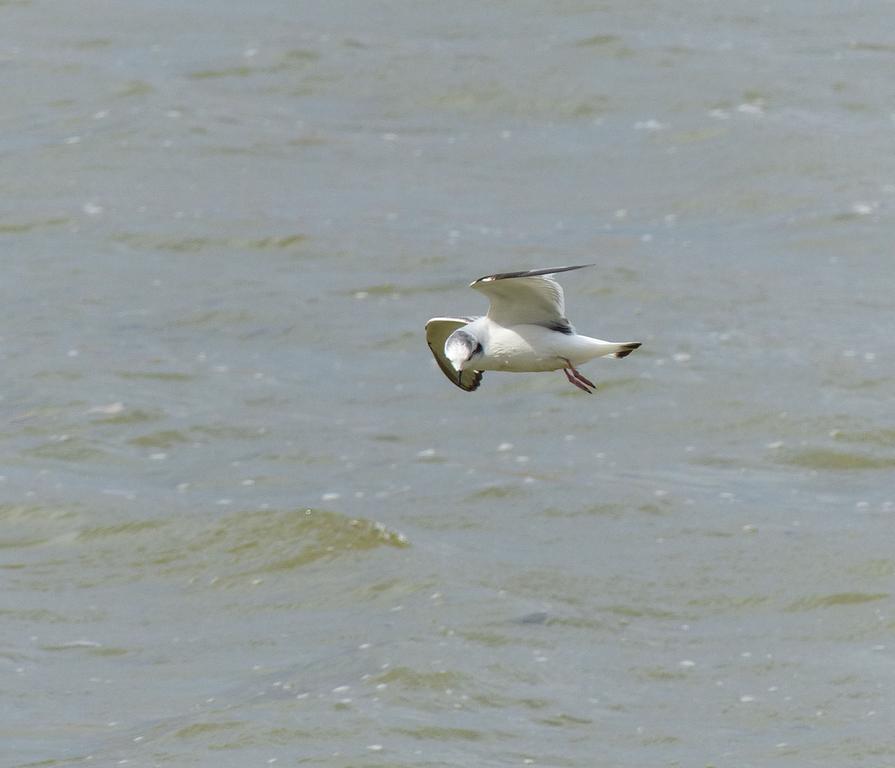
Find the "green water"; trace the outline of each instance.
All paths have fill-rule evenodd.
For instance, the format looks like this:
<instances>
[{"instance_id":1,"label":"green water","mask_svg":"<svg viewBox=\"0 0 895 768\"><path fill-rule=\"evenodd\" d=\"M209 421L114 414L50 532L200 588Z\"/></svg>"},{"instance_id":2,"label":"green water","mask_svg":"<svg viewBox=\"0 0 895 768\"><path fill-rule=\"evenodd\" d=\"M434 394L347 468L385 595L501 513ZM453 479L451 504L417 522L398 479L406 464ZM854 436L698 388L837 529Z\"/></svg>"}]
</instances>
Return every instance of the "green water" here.
<instances>
[{"instance_id":1,"label":"green water","mask_svg":"<svg viewBox=\"0 0 895 768\"><path fill-rule=\"evenodd\" d=\"M895 534L891 236L895 181L890 5L597 2L326 3L0 2L0 158L0 364L0 579L0 766L569 766L877 766L895 763L892 647ZM425 346L423 323L431 316L485 311L468 281L492 271L596 262L565 282L568 316L584 334L644 341L636 355L586 366L599 390L589 398L557 374L486 376L479 391L467 395L445 381Z\"/></svg>"}]
</instances>

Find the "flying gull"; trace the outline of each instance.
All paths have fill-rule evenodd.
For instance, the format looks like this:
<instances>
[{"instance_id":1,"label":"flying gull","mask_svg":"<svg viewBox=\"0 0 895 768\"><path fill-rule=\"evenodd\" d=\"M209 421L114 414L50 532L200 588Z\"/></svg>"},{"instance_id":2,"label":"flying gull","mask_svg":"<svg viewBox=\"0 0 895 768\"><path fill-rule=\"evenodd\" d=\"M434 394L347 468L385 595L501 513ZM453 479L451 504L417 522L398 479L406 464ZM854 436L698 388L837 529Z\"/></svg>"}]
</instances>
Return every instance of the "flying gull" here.
<instances>
[{"instance_id":1,"label":"flying gull","mask_svg":"<svg viewBox=\"0 0 895 768\"><path fill-rule=\"evenodd\" d=\"M534 372L563 370L569 382L587 393L592 393L596 386L575 367L597 357L625 357L641 346L640 342L609 342L578 334L565 315L563 289L552 275L594 265L578 265L494 274L476 279L469 286L487 295L490 303L487 315L480 317L434 317L426 323L427 342L440 368L451 381L465 391L473 391L479 387L484 371Z\"/></svg>"}]
</instances>

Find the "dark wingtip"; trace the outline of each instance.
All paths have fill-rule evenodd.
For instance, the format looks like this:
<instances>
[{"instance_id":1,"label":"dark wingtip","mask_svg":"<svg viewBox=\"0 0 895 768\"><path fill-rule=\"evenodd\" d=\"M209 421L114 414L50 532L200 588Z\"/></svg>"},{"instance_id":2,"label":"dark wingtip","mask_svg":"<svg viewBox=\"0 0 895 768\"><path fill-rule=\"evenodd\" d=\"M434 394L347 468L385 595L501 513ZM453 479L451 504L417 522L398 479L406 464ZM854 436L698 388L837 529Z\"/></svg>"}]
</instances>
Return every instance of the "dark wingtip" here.
<instances>
[{"instance_id":1,"label":"dark wingtip","mask_svg":"<svg viewBox=\"0 0 895 768\"><path fill-rule=\"evenodd\" d=\"M623 358L629 355L634 351L640 347L643 344L639 342L632 343L628 343L621 345L621 349L613 355L617 358Z\"/></svg>"},{"instance_id":2,"label":"dark wingtip","mask_svg":"<svg viewBox=\"0 0 895 768\"><path fill-rule=\"evenodd\" d=\"M531 277L549 275L595 266L594 263L578 265L536 269L492 274L481 277L470 283L470 287L482 282L521 277Z\"/></svg>"}]
</instances>

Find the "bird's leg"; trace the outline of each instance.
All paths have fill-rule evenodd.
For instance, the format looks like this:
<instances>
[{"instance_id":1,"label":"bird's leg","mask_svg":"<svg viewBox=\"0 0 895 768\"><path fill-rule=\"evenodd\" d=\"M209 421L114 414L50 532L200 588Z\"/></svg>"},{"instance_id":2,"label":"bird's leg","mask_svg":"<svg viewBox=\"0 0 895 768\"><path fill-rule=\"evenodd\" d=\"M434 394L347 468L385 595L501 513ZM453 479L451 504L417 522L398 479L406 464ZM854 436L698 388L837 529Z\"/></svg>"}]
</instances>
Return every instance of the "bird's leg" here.
<instances>
[{"instance_id":1,"label":"bird's leg","mask_svg":"<svg viewBox=\"0 0 895 768\"><path fill-rule=\"evenodd\" d=\"M597 386L579 371L573 367L572 370L574 376L580 381L593 389Z\"/></svg>"},{"instance_id":2,"label":"bird's leg","mask_svg":"<svg viewBox=\"0 0 895 768\"><path fill-rule=\"evenodd\" d=\"M563 370L569 381L584 391L591 393L597 386L577 370L568 358L561 358L569 365Z\"/></svg>"},{"instance_id":3,"label":"bird's leg","mask_svg":"<svg viewBox=\"0 0 895 768\"><path fill-rule=\"evenodd\" d=\"M564 368L562 369L565 374L569 382L580 389L590 394L593 391L587 387L582 383L572 376L568 369Z\"/></svg>"},{"instance_id":4,"label":"bird's leg","mask_svg":"<svg viewBox=\"0 0 895 768\"><path fill-rule=\"evenodd\" d=\"M577 379L572 374L568 368L562 368L563 371L567 377L568 381L583 391L587 392L589 395L593 390Z\"/></svg>"}]
</instances>

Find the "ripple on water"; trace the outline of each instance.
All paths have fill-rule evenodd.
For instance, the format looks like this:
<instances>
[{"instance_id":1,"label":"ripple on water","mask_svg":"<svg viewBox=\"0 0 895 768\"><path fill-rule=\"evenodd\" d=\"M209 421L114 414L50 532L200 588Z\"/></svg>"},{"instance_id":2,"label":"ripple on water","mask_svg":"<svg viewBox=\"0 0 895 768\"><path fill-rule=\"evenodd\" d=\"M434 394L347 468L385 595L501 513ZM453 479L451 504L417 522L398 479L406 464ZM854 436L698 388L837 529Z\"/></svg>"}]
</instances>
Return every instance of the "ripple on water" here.
<instances>
[{"instance_id":1,"label":"ripple on water","mask_svg":"<svg viewBox=\"0 0 895 768\"><path fill-rule=\"evenodd\" d=\"M104 509L78 510L52 506L0 504L0 528L8 532L0 535L0 551L14 553L15 561L6 557L0 569L19 572L19 581L40 590L55 589L61 584L82 588L172 578L187 579L194 589L256 586L268 578L285 577L307 566L360 556L378 549L402 549L410 546L405 536L376 522L326 510L306 509L237 512L223 517L179 514L165 518L122 519L116 509L112 520ZM132 516L136 508L129 508L127 515Z\"/></svg>"},{"instance_id":2,"label":"ripple on water","mask_svg":"<svg viewBox=\"0 0 895 768\"><path fill-rule=\"evenodd\" d=\"M125 232L114 236L116 241L135 249L153 251L162 251L177 254L227 250L240 251L248 250L259 251L282 250L293 250L305 245L309 239L307 235L294 232L246 238L225 237L205 235L194 235L188 234L169 236L163 236L150 233Z\"/></svg>"},{"instance_id":3,"label":"ripple on water","mask_svg":"<svg viewBox=\"0 0 895 768\"><path fill-rule=\"evenodd\" d=\"M349 517L339 513L324 510L305 509L283 512L265 512L243 513L226 518L203 538L209 545L225 548L228 553L236 557L236 562L247 566L251 574L274 573L292 570L320 560L382 547L403 548L409 546L407 539L401 534L373 521Z\"/></svg>"},{"instance_id":4,"label":"ripple on water","mask_svg":"<svg viewBox=\"0 0 895 768\"><path fill-rule=\"evenodd\" d=\"M393 729L393 733L400 734L418 740L430 740L440 742L465 741L482 741L494 736L494 734L487 734L481 731L468 728L450 727L443 727L431 725L412 728L401 728Z\"/></svg>"},{"instance_id":5,"label":"ripple on water","mask_svg":"<svg viewBox=\"0 0 895 768\"><path fill-rule=\"evenodd\" d=\"M65 226L69 224L72 220L62 217L55 218L37 219L28 221L12 222L6 222L0 223L0 235L5 234L20 234Z\"/></svg>"},{"instance_id":6,"label":"ripple on water","mask_svg":"<svg viewBox=\"0 0 895 768\"><path fill-rule=\"evenodd\" d=\"M879 457L853 451L834 450L822 448L809 448L784 454L779 458L780 462L788 465L817 470L861 470L890 469L895 466L895 457Z\"/></svg>"},{"instance_id":7,"label":"ripple on water","mask_svg":"<svg viewBox=\"0 0 895 768\"><path fill-rule=\"evenodd\" d=\"M105 646L99 642L87 640L77 640L58 644L51 644L39 646L42 651L54 653L63 652L78 652L101 658L115 657L127 655L130 651L126 648Z\"/></svg>"},{"instance_id":8,"label":"ripple on water","mask_svg":"<svg viewBox=\"0 0 895 768\"><path fill-rule=\"evenodd\" d=\"M27 565L35 556L35 552L25 553L29 548L36 548L40 553L40 547L50 542L61 540L79 518L79 514L71 509L48 505L0 504L0 551L4 551L4 559L0 568L7 571L16 570L27 571Z\"/></svg>"},{"instance_id":9,"label":"ripple on water","mask_svg":"<svg viewBox=\"0 0 895 768\"><path fill-rule=\"evenodd\" d=\"M468 675L454 670L428 671L423 671L407 666L395 666L373 677L370 682L377 685L385 684L389 686L390 691L402 690L411 691L435 691L456 690L473 688L473 681Z\"/></svg>"},{"instance_id":10,"label":"ripple on water","mask_svg":"<svg viewBox=\"0 0 895 768\"><path fill-rule=\"evenodd\" d=\"M875 429L877 430L857 431L836 431L833 436L838 441L850 443L887 447L895 447L895 429Z\"/></svg>"},{"instance_id":11,"label":"ripple on water","mask_svg":"<svg viewBox=\"0 0 895 768\"><path fill-rule=\"evenodd\" d=\"M44 459L78 462L102 458L108 455L106 451L99 447L99 443L78 436L66 435L55 435L48 441L22 452L29 456Z\"/></svg>"},{"instance_id":12,"label":"ripple on water","mask_svg":"<svg viewBox=\"0 0 895 768\"><path fill-rule=\"evenodd\" d=\"M886 593L874 593L847 592L825 595L813 595L798 599L786 606L785 610L789 612L796 612L856 605L888 599L890 595Z\"/></svg>"},{"instance_id":13,"label":"ripple on water","mask_svg":"<svg viewBox=\"0 0 895 768\"><path fill-rule=\"evenodd\" d=\"M466 496L464 502L472 502L487 501L496 499L513 498L523 497L525 494L524 490L517 485L491 485L478 490Z\"/></svg>"},{"instance_id":14,"label":"ripple on water","mask_svg":"<svg viewBox=\"0 0 895 768\"><path fill-rule=\"evenodd\" d=\"M84 541L97 540L122 536L128 536L160 529L166 524L162 521L156 520L142 520L140 521L131 521L115 524L89 527L81 530L78 534L78 539Z\"/></svg>"},{"instance_id":15,"label":"ripple on water","mask_svg":"<svg viewBox=\"0 0 895 768\"><path fill-rule=\"evenodd\" d=\"M179 444L185 444L191 442L188 436L178 430L161 430L132 438L128 442L133 445L144 448L160 448L169 449Z\"/></svg>"},{"instance_id":16,"label":"ripple on water","mask_svg":"<svg viewBox=\"0 0 895 768\"><path fill-rule=\"evenodd\" d=\"M243 721L230 720L232 721L208 722L204 722L194 723L188 726L181 728L174 732L173 736L178 739L191 739L204 738L210 735L226 732L233 733L245 727L246 723Z\"/></svg>"},{"instance_id":17,"label":"ripple on water","mask_svg":"<svg viewBox=\"0 0 895 768\"><path fill-rule=\"evenodd\" d=\"M184 518L138 521L81 528L75 540L89 547L79 553L80 559L120 569L123 577L129 579L137 578L143 571L172 575L215 569L212 585L226 587L245 582L248 577L283 574L323 560L330 560L383 547L402 548L410 545L404 536L374 521L349 517L340 513L316 509L239 512L202 523Z\"/></svg>"},{"instance_id":18,"label":"ripple on water","mask_svg":"<svg viewBox=\"0 0 895 768\"><path fill-rule=\"evenodd\" d=\"M127 380L143 380L173 382L186 382L195 380L197 377L191 374L174 371L119 371L115 374L120 378Z\"/></svg>"},{"instance_id":19,"label":"ripple on water","mask_svg":"<svg viewBox=\"0 0 895 768\"><path fill-rule=\"evenodd\" d=\"M100 410L90 410L90 415L97 414L101 417L91 419L91 423L97 424L116 425L128 425L160 420L165 416L163 411L156 409L143 409L136 408L132 409L124 409L120 411Z\"/></svg>"}]
</instances>

